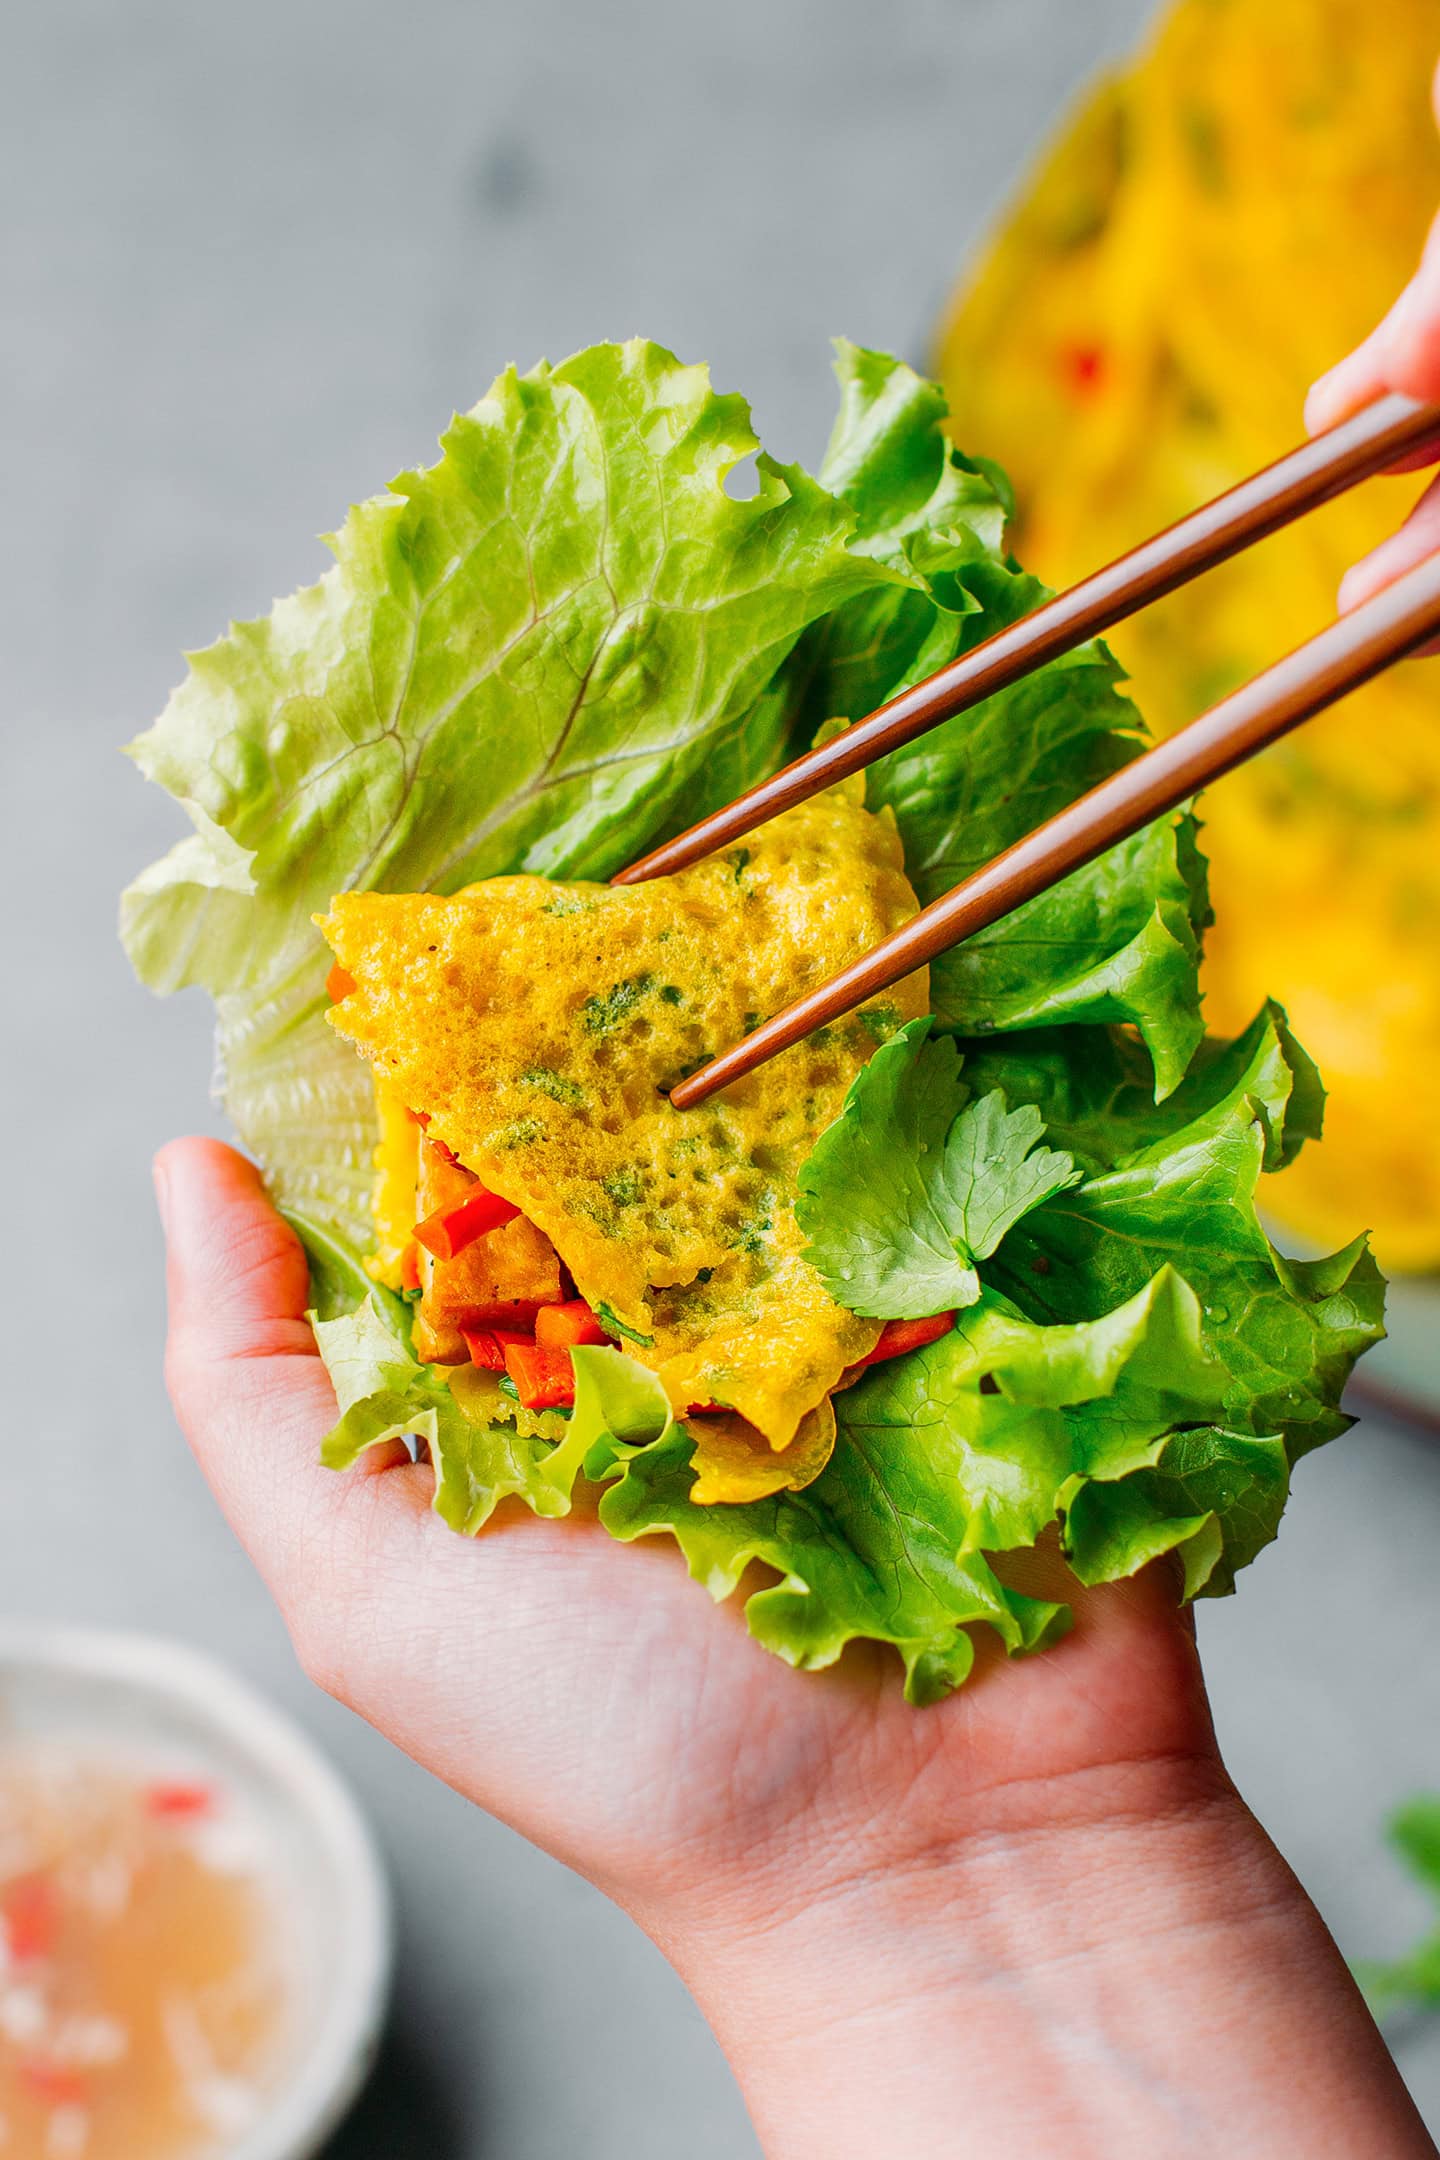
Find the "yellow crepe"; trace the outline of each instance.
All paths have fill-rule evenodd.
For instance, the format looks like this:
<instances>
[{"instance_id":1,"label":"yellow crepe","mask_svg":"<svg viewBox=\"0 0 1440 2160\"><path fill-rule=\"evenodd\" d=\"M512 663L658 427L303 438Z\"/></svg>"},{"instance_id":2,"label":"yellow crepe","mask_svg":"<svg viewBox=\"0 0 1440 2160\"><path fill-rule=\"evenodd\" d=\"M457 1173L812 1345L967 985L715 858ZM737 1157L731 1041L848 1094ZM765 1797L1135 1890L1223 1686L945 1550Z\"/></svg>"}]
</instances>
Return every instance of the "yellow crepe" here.
<instances>
[{"instance_id":1,"label":"yellow crepe","mask_svg":"<svg viewBox=\"0 0 1440 2160\"><path fill-rule=\"evenodd\" d=\"M365 1264L371 1276L393 1290L401 1290L403 1257L413 1240L416 1219L420 1129L400 1096L376 1083L376 1104L379 1135L374 1158L376 1174L371 1208L376 1231L376 1248Z\"/></svg>"},{"instance_id":2,"label":"yellow crepe","mask_svg":"<svg viewBox=\"0 0 1440 2160\"><path fill-rule=\"evenodd\" d=\"M879 1324L844 1312L805 1259L792 1205L797 1170L878 1042L929 1006L924 971L689 1114L672 1109L663 1090L773 1012L847 963L917 911L892 820L869 815L848 792L834 791L781 816L736 847L672 878L632 888L556 884L530 875L496 878L454 896L341 894L320 926L356 988L331 1010L331 1022L372 1060L383 1096L429 1116L430 1127L489 1188L515 1203L554 1243L582 1294L661 1380L678 1412L710 1402L738 1412L778 1453L879 1335Z\"/></svg>"},{"instance_id":3,"label":"yellow crepe","mask_svg":"<svg viewBox=\"0 0 1440 2160\"><path fill-rule=\"evenodd\" d=\"M1427 95L1440 39L1440 0L1180 0L1131 70L1103 84L1038 169L943 326L939 358L959 440L1000 458L1017 486L1016 544L1027 563L1057 586L1068 583L1282 452L1301 436L1304 389L1375 323L1414 266L1440 186L1440 151ZM1330 1089L1324 1148L1305 1152L1268 1199L1298 1230L1331 1244L1369 1221L1382 1260L1401 1267L1440 1263L1440 967L1440 740L1435 662L1413 662L1393 671L1208 792L1203 807L1219 919L1208 943L1206 1016L1217 1031L1245 1024L1269 991L1283 1000ZM1163 729L1178 725L1327 621L1343 569L1396 525L1423 482L1415 476L1369 483L1120 627L1111 637L1147 716Z\"/></svg>"},{"instance_id":4,"label":"yellow crepe","mask_svg":"<svg viewBox=\"0 0 1440 2160\"><path fill-rule=\"evenodd\" d=\"M790 1445L778 1452L758 1449L753 1428L743 1419L730 1415L693 1418L686 1425L694 1443L691 1463L696 1475L689 1497L696 1506L753 1501L783 1490L800 1490L813 1482L825 1467L834 1449L837 1427L833 1405L828 1398L806 1413Z\"/></svg>"}]
</instances>

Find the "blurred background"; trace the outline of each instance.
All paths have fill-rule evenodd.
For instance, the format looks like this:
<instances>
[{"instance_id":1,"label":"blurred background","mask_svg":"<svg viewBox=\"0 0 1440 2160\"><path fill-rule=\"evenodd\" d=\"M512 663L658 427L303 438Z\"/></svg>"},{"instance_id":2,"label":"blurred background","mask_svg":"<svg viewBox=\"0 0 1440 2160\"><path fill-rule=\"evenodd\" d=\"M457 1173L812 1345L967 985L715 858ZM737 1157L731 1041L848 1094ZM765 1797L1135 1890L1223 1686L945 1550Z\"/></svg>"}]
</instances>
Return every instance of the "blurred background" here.
<instances>
[{"instance_id":1,"label":"blurred background","mask_svg":"<svg viewBox=\"0 0 1440 2160\"><path fill-rule=\"evenodd\" d=\"M1185 0L1157 44L1145 0L733 0L721 11L674 0L408 0L254 0L242 11L159 0L56 0L6 11L0 34L4 518L0 522L5 878L11 1403L0 1492L0 1616L152 1629L215 1652L296 1716L351 1780L392 1865L400 1919L399 1990L378 2077L333 2148L334 2160L741 2157L757 2150L723 2060L661 1957L590 1889L449 1794L302 1680L268 1602L193 1471L162 1396L160 1260L147 1163L163 1137L206 1125L210 1026L198 994L156 1005L134 983L113 936L118 888L177 835L173 809L117 753L159 710L190 648L322 570L319 533L433 442L501 367L641 330L747 394L772 452L815 462L833 409L826 339L840 331L941 371L965 446L1008 462L1020 491L1019 545L1041 575L1067 580L1293 441L1306 381L1366 328L1406 273L1440 189L1427 100L1440 0ZM1334 1241L1371 1222L1400 1283L1400 1329L1359 1430L1302 1468L1283 1538L1199 1625L1224 1744L1243 1789L1353 1955L1393 1953L1420 1931L1425 1907L1379 1844L1381 1819L1409 1791L1440 1785L1440 1669L1426 1650L1440 1613L1433 1552L1440 1525L1440 1300L1426 1274L1440 1263L1440 676L1414 664L1227 784L1206 808L1222 923L1209 982L1213 1025L1247 1015L1264 988L1282 996L1333 1085L1333 1145L1276 1197L1291 1232ZM1156 725L1174 725L1326 617L1341 567L1396 517L1416 483L1386 483L1141 622L1116 642ZM1440 2023L1397 2031L1400 2065L1440 2131Z\"/></svg>"}]
</instances>

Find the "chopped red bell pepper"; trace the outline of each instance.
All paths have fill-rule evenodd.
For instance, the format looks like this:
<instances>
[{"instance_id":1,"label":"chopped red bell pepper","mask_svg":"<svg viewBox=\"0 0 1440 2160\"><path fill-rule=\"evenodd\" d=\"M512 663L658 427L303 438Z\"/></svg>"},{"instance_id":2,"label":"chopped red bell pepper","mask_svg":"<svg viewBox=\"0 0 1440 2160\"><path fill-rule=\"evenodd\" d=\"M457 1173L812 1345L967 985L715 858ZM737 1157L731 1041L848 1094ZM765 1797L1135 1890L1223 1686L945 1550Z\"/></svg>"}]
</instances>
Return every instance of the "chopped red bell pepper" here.
<instances>
[{"instance_id":1,"label":"chopped red bell pepper","mask_svg":"<svg viewBox=\"0 0 1440 2160\"><path fill-rule=\"evenodd\" d=\"M405 1248L400 1261L400 1275L402 1288L411 1291L419 1290L422 1286L421 1282L418 1243L412 1239Z\"/></svg>"},{"instance_id":2,"label":"chopped red bell pepper","mask_svg":"<svg viewBox=\"0 0 1440 2160\"><path fill-rule=\"evenodd\" d=\"M191 1818L209 1813L215 1804L215 1794L211 1787L202 1783L163 1782L151 1785L144 1794L146 1810L152 1817L176 1819Z\"/></svg>"},{"instance_id":3,"label":"chopped red bell pepper","mask_svg":"<svg viewBox=\"0 0 1440 2160\"><path fill-rule=\"evenodd\" d=\"M534 1410L573 1405L575 1392L573 1369L568 1350L549 1348L521 1341L504 1345L505 1368L514 1384L522 1406Z\"/></svg>"},{"instance_id":4,"label":"chopped red bell pepper","mask_svg":"<svg viewBox=\"0 0 1440 2160\"><path fill-rule=\"evenodd\" d=\"M877 1362L885 1361L911 1351L940 1338L954 1326L955 1311L913 1320L893 1320L886 1323L873 1350L847 1370L856 1373Z\"/></svg>"},{"instance_id":5,"label":"chopped red bell pepper","mask_svg":"<svg viewBox=\"0 0 1440 2160\"><path fill-rule=\"evenodd\" d=\"M529 1344L532 1339L527 1335L519 1332L487 1327L473 1327L461 1326L460 1332L469 1352L472 1363L482 1369L498 1373L506 1372L505 1347L510 1344Z\"/></svg>"},{"instance_id":6,"label":"chopped red bell pepper","mask_svg":"<svg viewBox=\"0 0 1440 2160\"><path fill-rule=\"evenodd\" d=\"M422 1129L427 1128L430 1122L430 1114L422 1111L417 1111L407 1106L405 1110L405 1115L407 1119Z\"/></svg>"},{"instance_id":7,"label":"chopped red bell pepper","mask_svg":"<svg viewBox=\"0 0 1440 2160\"><path fill-rule=\"evenodd\" d=\"M415 1226L415 1236L438 1260L452 1260L480 1237L516 1219L521 1211L517 1206L477 1184L463 1202L438 1210Z\"/></svg>"},{"instance_id":8,"label":"chopped red bell pepper","mask_svg":"<svg viewBox=\"0 0 1440 2160\"><path fill-rule=\"evenodd\" d=\"M582 1297L541 1307L536 1314L534 1332L537 1345L549 1349L567 1349L582 1345L603 1345L611 1339L598 1321L592 1309Z\"/></svg>"},{"instance_id":9,"label":"chopped red bell pepper","mask_svg":"<svg viewBox=\"0 0 1440 2160\"><path fill-rule=\"evenodd\" d=\"M332 1002L340 1002L357 988L355 978L336 962L329 970L326 979L326 992Z\"/></svg>"},{"instance_id":10,"label":"chopped red bell pepper","mask_svg":"<svg viewBox=\"0 0 1440 2160\"><path fill-rule=\"evenodd\" d=\"M53 1879L43 1874L34 1874L16 1879L0 1892L0 1918L9 1955L17 1965L47 1956L54 1947L59 1925L59 1902Z\"/></svg>"},{"instance_id":11,"label":"chopped red bell pepper","mask_svg":"<svg viewBox=\"0 0 1440 2160\"><path fill-rule=\"evenodd\" d=\"M84 2106L89 2096L89 2081L80 2071L70 2066L38 2058L19 2061L17 2068L18 2076L22 2085L45 2106L53 2109Z\"/></svg>"}]
</instances>

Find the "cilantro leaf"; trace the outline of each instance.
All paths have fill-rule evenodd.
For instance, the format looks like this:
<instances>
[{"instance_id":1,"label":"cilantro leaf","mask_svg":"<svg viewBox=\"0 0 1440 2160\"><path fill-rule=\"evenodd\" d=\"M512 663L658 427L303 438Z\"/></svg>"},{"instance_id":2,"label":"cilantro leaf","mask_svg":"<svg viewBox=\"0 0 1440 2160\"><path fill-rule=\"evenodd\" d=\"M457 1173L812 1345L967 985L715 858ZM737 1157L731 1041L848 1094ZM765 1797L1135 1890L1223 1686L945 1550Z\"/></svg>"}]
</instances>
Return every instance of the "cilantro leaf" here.
<instances>
[{"instance_id":1,"label":"cilantro leaf","mask_svg":"<svg viewBox=\"0 0 1440 2160\"><path fill-rule=\"evenodd\" d=\"M918 1317L973 1303L981 1291L974 1263L990 1254L1021 1216L1076 1177L1070 1157L1041 1147L1042 1121L1030 1104L1010 1113L998 1088L972 1102L960 1074L960 1052L945 1036L928 1041L930 1021L908 1024L869 1061L849 1090L841 1116L821 1137L800 1172L797 1217L809 1240L807 1256L838 1301L861 1315L884 1318Z\"/></svg>"},{"instance_id":2,"label":"cilantro leaf","mask_svg":"<svg viewBox=\"0 0 1440 2160\"><path fill-rule=\"evenodd\" d=\"M993 1253L1009 1230L1031 1209L1078 1180L1071 1157L1040 1145L1045 1130L1039 1114L1028 1104L1009 1111L998 1088L978 1098L957 1119L945 1146L944 1181L959 1223L959 1240L977 1261Z\"/></svg>"}]
</instances>

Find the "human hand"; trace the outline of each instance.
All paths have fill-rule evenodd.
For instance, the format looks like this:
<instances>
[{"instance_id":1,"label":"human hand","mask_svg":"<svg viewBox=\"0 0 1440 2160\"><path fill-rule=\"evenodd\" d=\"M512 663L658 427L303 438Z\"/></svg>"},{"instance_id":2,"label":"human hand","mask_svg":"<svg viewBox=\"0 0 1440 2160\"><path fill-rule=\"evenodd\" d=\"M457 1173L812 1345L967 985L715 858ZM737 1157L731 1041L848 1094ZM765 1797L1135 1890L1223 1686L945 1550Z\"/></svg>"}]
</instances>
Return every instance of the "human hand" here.
<instances>
[{"instance_id":1,"label":"human hand","mask_svg":"<svg viewBox=\"0 0 1440 2160\"><path fill-rule=\"evenodd\" d=\"M830 1675L795 1674L753 1645L733 1607L714 1608L667 1540L621 1548L590 1518L546 1523L517 1511L465 1541L430 1512L431 1475L397 1444L344 1477L320 1468L317 1447L336 1410L308 1324L305 1256L245 1159L217 1142L172 1142L156 1162L172 1299L167 1372L178 1414L222 1507L276 1596L305 1670L442 1778L594 1881L645 1926L690 1983L732 2059L772 2159L1004 2150L1007 2154L1350 2153L1371 2160L1433 2152L1316 1915L1229 1785L1217 1755L1192 1638L1166 1568L1093 1592L1065 1583L1077 1617L1072 1637L1028 1663L986 1661L959 1695L920 1713L903 1703L894 1660L856 1652Z\"/></svg>"},{"instance_id":2,"label":"human hand","mask_svg":"<svg viewBox=\"0 0 1440 2160\"><path fill-rule=\"evenodd\" d=\"M1440 401L1440 218L1430 226L1419 267L1382 320L1363 342L1312 386L1305 408L1306 426L1312 434L1328 428L1384 394L1394 392L1425 401ZM1401 528L1348 571L1339 590L1340 609L1351 609L1440 550L1440 480L1426 490ZM1396 471L1413 470L1434 463L1440 451L1432 445L1398 464ZM1431 92L1440 118L1440 74L1438 70Z\"/></svg>"}]
</instances>

